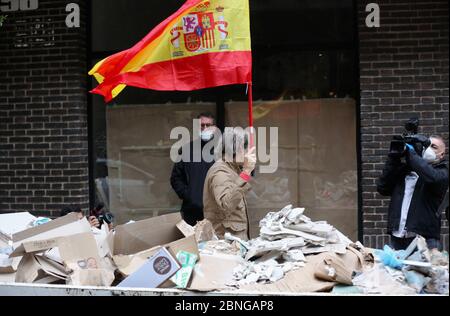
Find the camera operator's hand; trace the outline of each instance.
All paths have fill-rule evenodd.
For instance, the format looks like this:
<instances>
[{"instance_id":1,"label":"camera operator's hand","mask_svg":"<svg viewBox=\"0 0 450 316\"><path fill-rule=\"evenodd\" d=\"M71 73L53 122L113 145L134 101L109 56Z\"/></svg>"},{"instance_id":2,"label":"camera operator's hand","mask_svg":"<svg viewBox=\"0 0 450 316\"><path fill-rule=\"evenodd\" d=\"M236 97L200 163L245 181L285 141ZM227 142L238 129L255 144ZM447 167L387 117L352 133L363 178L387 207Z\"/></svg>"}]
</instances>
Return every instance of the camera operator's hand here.
<instances>
[{"instance_id":1,"label":"camera operator's hand","mask_svg":"<svg viewBox=\"0 0 450 316\"><path fill-rule=\"evenodd\" d=\"M92 228L93 227L99 228L100 226L100 224L98 220L95 216L90 216L89 218L89 222Z\"/></svg>"}]
</instances>

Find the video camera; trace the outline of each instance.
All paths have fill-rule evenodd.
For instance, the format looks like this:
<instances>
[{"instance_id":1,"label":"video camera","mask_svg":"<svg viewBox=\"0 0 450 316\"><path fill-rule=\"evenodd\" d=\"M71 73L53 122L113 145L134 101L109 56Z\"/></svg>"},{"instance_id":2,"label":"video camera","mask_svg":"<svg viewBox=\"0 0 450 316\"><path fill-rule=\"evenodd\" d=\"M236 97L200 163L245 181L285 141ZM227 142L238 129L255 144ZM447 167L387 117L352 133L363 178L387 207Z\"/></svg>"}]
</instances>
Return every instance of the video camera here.
<instances>
[{"instance_id":1,"label":"video camera","mask_svg":"<svg viewBox=\"0 0 450 316\"><path fill-rule=\"evenodd\" d=\"M100 203L91 211L91 216L95 216L98 220L100 225L100 227L105 223L109 225L110 224L114 221L114 216L113 214L109 212L104 210L104 204Z\"/></svg>"},{"instance_id":2,"label":"video camera","mask_svg":"<svg viewBox=\"0 0 450 316\"><path fill-rule=\"evenodd\" d=\"M431 145L431 142L428 137L418 134L418 130L420 122L418 118L411 118L405 125L405 131L402 135L398 136L394 136L393 140L391 141L390 148L389 156L395 158L400 158L404 156L406 152L406 144L412 145L414 149L418 155L422 156L423 151Z\"/></svg>"}]
</instances>

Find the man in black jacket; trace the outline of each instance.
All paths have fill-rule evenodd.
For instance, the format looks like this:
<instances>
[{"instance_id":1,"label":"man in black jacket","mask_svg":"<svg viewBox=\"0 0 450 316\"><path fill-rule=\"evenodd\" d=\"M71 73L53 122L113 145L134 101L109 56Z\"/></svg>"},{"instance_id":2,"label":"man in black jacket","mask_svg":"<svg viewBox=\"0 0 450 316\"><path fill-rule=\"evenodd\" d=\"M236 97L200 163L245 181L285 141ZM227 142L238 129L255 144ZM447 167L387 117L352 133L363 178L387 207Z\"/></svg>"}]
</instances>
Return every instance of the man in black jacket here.
<instances>
[{"instance_id":1,"label":"man in black jacket","mask_svg":"<svg viewBox=\"0 0 450 316\"><path fill-rule=\"evenodd\" d=\"M193 225L204 219L203 212L203 190L205 178L208 171L215 161L213 160L209 162L205 161L202 154L200 162L194 162L193 156L194 154L194 143L192 142L181 149L179 153L181 156L183 150L190 149L190 158L188 161L182 160L174 165L171 177L171 186L182 201L181 213L182 217L188 224ZM201 142L201 151L204 147L212 138L216 130L215 120L212 114L208 113L202 113L196 118L200 120L200 128L201 134L199 140L193 140ZM210 155L213 156L213 150Z\"/></svg>"},{"instance_id":2,"label":"man in black jacket","mask_svg":"<svg viewBox=\"0 0 450 316\"><path fill-rule=\"evenodd\" d=\"M420 157L411 145L407 144L405 159L403 163L400 158L389 157L386 163L382 174L377 183L377 191L384 196L391 196L391 200L388 213L388 232L391 236L392 247L397 250L406 249L417 234L426 238L429 248L441 248L440 243L441 215L439 211L439 207L443 200L447 190L449 178L448 173L448 167L444 159L446 147L443 140L439 135L430 137L431 144Z\"/></svg>"}]
</instances>

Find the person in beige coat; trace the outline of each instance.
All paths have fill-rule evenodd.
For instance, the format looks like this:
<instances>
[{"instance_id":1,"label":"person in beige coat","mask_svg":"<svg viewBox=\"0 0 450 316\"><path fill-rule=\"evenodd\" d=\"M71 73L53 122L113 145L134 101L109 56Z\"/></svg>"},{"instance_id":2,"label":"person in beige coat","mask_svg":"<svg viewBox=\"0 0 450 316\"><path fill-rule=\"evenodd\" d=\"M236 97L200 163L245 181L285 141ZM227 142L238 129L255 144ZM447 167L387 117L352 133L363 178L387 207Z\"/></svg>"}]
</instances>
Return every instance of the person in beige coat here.
<instances>
[{"instance_id":1,"label":"person in beige coat","mask_svg":"<svg viewBox=\"0 0 450 316\"><path fill-rule=\"evenodd\" d=\"M256 157L255 148L247 149L248 138L246 132L240 128L226 128L221 140L216 148L216 162L208 172L205 180L203 196L204 210L204 217L211 222L219 238L223 238L227 232L244 240L249 240L249 230L248 209L245 195L251 188L250 182L252 172L255 168L256 162Z\"/></svg>"}]
</instances>

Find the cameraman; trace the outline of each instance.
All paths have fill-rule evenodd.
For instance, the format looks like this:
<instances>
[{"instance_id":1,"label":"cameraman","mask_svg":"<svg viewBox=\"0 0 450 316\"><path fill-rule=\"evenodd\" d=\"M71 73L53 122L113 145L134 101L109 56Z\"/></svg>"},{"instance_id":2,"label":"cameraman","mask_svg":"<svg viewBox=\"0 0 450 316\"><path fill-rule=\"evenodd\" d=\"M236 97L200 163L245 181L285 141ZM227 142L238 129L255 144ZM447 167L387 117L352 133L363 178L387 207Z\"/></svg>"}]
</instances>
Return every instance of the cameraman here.
<instances>
[{"instance_id":1,"label":"cameraman","mask_svg":"<svg viewBox=\"0 0 450 316\"><path fill-rule=\"evenodd\" d=\"M60 212L60 216L62 217L67 215L71 213L75 213L78 215L78 219L83 219L84 215L84 213L79 205L69 205L63 207ZM95 216L91 216L87 217L89 224L93 227L99 228L100 224L98 220Z\"/></svg>"},{"instance_id":2,"label":"cameraman","mask_svg":"<svg viewBox=\"0 0 450 316\"><path fill-rule=\"evenodd\" d=\"M401 157L394 157L390 155L386 163L382 174L377 183L377 191L384 196L391 196L388 214L388 232L391 236L391 246L397 250L406 249L418 234L425 238L430 249L436 248L441 249L440 240L441 216L438 210L448 188L448 167L444 159L446 148L441 136L430 136L431 145L423 151L422 157L418 154L412 145L406 143L405 154L405 162L401 162Z\"/></svg>"},{"instance_id":3,"label":"cameraman","mask_svg":"<svg viewBox=\"0 0 450 316\"><path fill-rule=\"evenodd\" d=\"M112 222L114 218L112 214L108 212L104 211L104 205L100 203L96 208L90 211L90 215L86 217L91 227L99 228L105 223L108 225L109 230L113 230L113 224ZM65 216L71 213L76 213L80 221L84 217L84 213L79 205L70 205L66 206L61 209L60 216Z\"/></svg>"}]
</instances>

